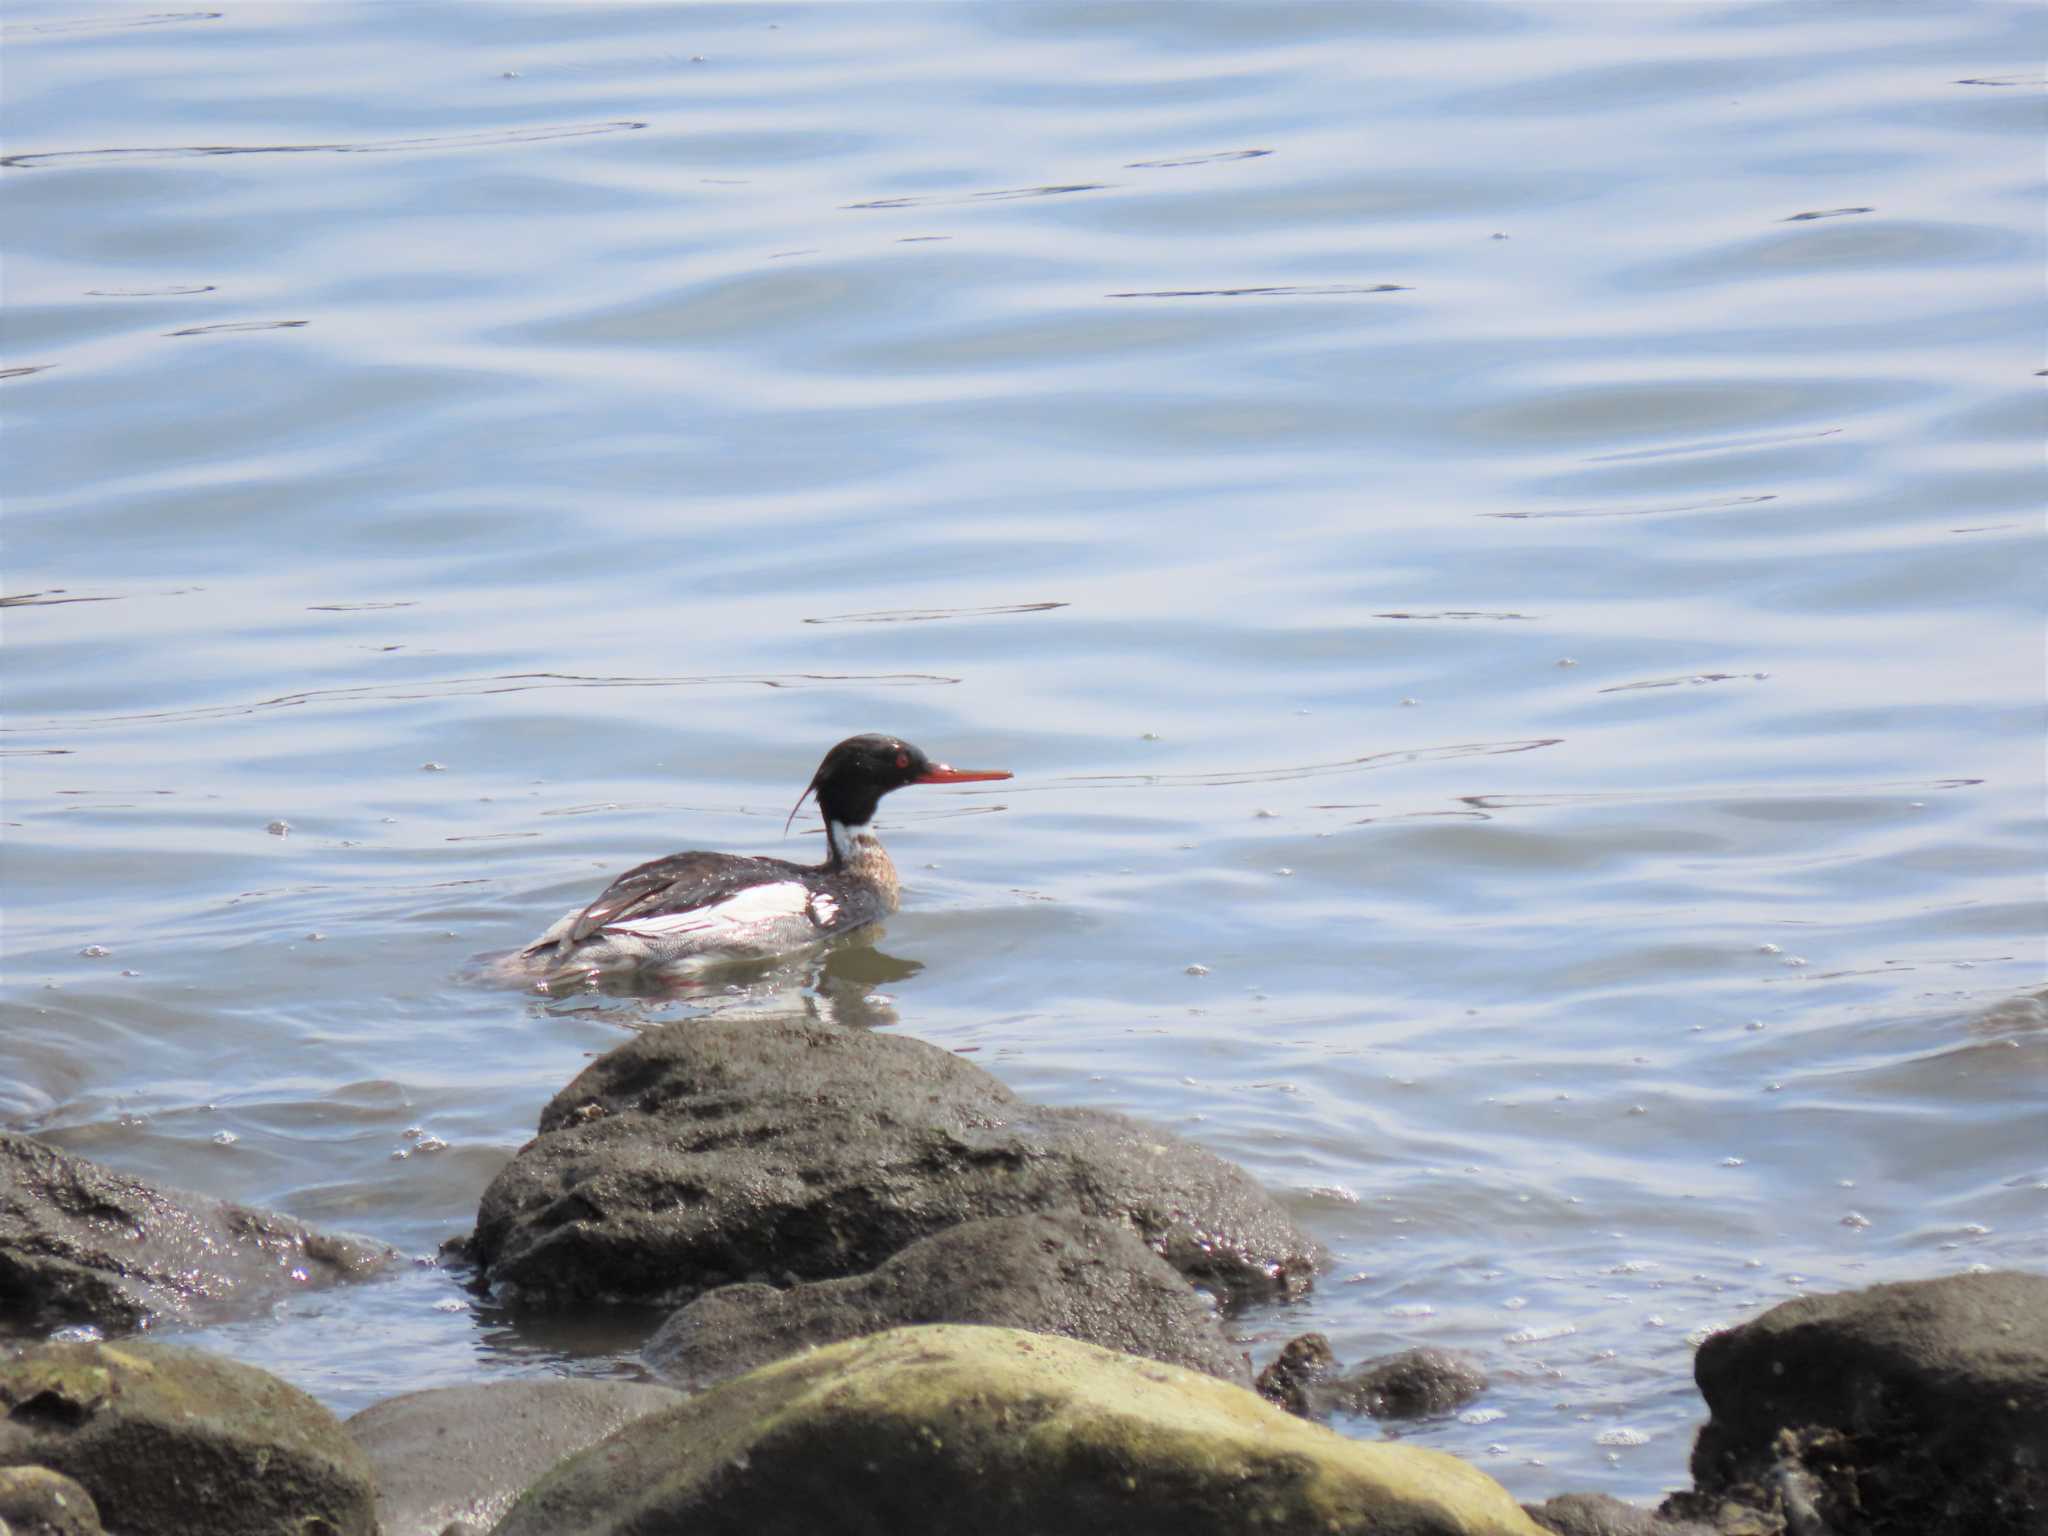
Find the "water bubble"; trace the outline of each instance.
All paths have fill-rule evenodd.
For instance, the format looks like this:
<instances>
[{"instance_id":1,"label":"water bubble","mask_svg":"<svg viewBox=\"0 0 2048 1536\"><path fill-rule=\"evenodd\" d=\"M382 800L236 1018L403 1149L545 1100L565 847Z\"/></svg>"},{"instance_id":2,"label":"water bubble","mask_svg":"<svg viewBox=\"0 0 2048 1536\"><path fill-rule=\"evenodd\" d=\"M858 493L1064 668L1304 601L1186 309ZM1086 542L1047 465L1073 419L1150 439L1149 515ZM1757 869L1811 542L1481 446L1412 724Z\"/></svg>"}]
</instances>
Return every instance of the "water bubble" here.
<instances>
[{"instance_id":1,"label":"water bubble","mask_svg":"<svg viewBox=\"0 0 2048 1536\"><path fill-rule=\"evenodd\" d=\"M1796 956L1788 956L1782 962L1785 966L1794 968L1805 967L1809 962L1804 957Z\"/></svg>"},{"instance_id":2,"label":"water bubble","mask_svg":"<svg viewBox=\"0 0 2048 1536\"><path fill-rule=\"evenodd\" d=\"M1758 1032L1763 1031L1766 1027L1764 1021L1752 1019L1746 1024L1746 1029L1751 1032Z\"/></svg>"},{"instance_id":3,"label":"water bubble","mask_svg":"<svg viewBox=\"0 0 2048 1536\"><path fill-rule=\"evenodd\" d=\"M1859 1212L1852 1210L1845 1214L1840 1220L1840 1224L1851 1229L1858 1230L1869 1228L1872 1224L1870 1220Z\"/></svg>"},{"instance_id":4,"label":"water bubble","mask_svg":"<svg viewBox=\"0 0 2048 1536\"><path fill-rule=\"evenodd\" d=\"M230 1130L223 1129L215 1133L211 1138L213 1143L224 1147L236 1144L239 1139L238 1135Z\"/></svg>"},{"instance_id":5,"label":"water bubble","mask_svg":"<svg viewBox=\"0 0 2048 1536\"><path fill-rule=\"evenodd\" d=\"M1624 1427L1617 1427L1602 1432L1595 1437L1595 1444L1608 1447L1635 1447L1647 1444L1651 1438L1647 1433Z\"/></svg>"},{"instance_id":6,"label":"water bubble","mask_svg":"<svg viewBox=\"0 0 2048 1536\"><path fill-rule=\"evenodd\" d=\"M1757 952L1766 955L1775 955L1781 953L1780 947L1774 944L1766 942L1757 946Z\"/></svg>"},{"instance_id":7,"label":"water bubble","mask_svg":"<svg viewBox=\"0 0 2048 1536\"><path fill-rule=\"evenodd\" d=\"M1254 819L1278 819L1278 813L1270 809L1260 808L1254 814Z\"/></svg>"},{"instance_id":8,"label":"water bubble","mask_svg":"<svg viewBox=\"0 0 2048 1536\"><path fill-rule=\"evenodd\" d=\"M1575 667L1579 664L1576 659L1567 657L1557 659L1555 665L1560 668L1570 668Z\"/></svg>"},{"instance_id":9,"label":"water bubble","mask_svg":"<svg viewBox=\"0 0 2048 1536\"><path fill-rule=\"evenodd\" d=\"M446 772L445 766L437 761L428 761L420 764L420 771L427 772Z\"/></svg>"},{"instance_id":10,"label":"water bubble","mask_svg":"<svg viewBox=\"0 0 2048 1536\"><path fill-rule=\"evenodd\" d=\"M1737 1168L1744 1165L1744 1159L1734 1156L1728 1156L1721 1160L1720 1166L1728 1168Z\"/></svg>"},{"instance_id":11,"label":"water bubble","mask_svg":"<svg viewBox=\"0 0 2048 1536\"><path fill-rule=\"evenodd\" d=\"M1294 870L1290 867L1277 867L1274 872L1277 877L1290 877L1294 874Z\"/></svg>"},{"instance_id":12,"label":"water bubble","mask_svg":"<svg viewBox=\"0 0 2048 1536\"><path fill-rule=\"evenodd\" d=\"M277 819L268 823L265 829L269 834L280 838L289 836L293 829L289 823L282 819Z\"/></svg>"},{"instance_id":13,"label":"water bubble","mask_svg":"<svg viewBox=\"0 0 2048 1536\"><path fill-rule=\"evenodd\" d=\"M1405 697L1400 700L1401 707L1414 707L1419 705L1419 700L1412 697Z\"/></svg>"},{"instance_id":14,"label":"water bubble","mask_svg":"<svg viewBox=\"0 0 2048 1536\"><path fill-rule=\"evenodd\" d=\"M1506 1416L1505 1410L1496 1408L1473 1409L1459 1415L1459 1422L1469 1425L1482 1425L1499 1421Z\"/></svg>"},{"instance_id":15,"label":"water bubble","mask_svg":"<svg viewBox=\"0 0 2048 1536\"><path fill-rule=\"evenodd\" d=\"M466 1310L466 1303L458 1299L449 1298L438 1301L433 1304L433 1309L438 1312L449 1313L458 1313Z\"/></svg>"},{"instance_id":16,"label":"water bubble","mask_svg":"<svg viewBox=\"0 0 2048 1536\"><path fill-rule=\"evenodd\" d=\"M101 1329L92 1324L74 1324L55 1329L48 1336L48 1342L57 1343L94 1343L101 1342L105 1336Z\"/></svg>"},{"instance_id":17,"label":"water bubble","mask_svg":"<svg viewBox=\"0 0 2048 1536\"><path fill-rule=\"evenodd\" d=\"M1502 1305L1505 1310L1518 1311L1527 1307L1528 1303L1526 1298L1518 1296L1512 1296L1503 1301Z\"/></svg>"},{"instance_id":18,"label":"water bubble","mask_svg":"<svg viewBox=\"0 0 2048 1536\"><path fill-rule=\"evenodd\" d=\"M81 949L78 953L82 958L105 958L111 955L111 951L108 947L98 944L90 944Z\"/></svg>"},{"instance_id":19,"label":"water bubble","mask_svg":"<svg viewBox=\"0 0 2048 1536\"><path fill-rule=\"evenodd\" d=\"M1185 974L1192 976L1205 976L1212 973L1208 966L1198 963L1191 963L1185 967Z\"/></svg>"}]
</instances>

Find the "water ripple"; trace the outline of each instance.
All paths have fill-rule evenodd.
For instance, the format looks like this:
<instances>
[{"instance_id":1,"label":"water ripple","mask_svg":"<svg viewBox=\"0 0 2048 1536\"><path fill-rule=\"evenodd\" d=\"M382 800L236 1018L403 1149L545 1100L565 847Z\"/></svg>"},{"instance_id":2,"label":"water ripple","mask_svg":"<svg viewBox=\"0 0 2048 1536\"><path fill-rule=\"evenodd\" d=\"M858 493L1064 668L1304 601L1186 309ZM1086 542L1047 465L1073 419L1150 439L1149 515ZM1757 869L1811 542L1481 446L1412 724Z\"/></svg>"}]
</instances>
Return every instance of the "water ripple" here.
<instances>
[{"instance_id":1,"label":"water ripple","mask_svg":"<svg viewBox=\"0 0 2048 1536\"><path fill-rule=\"evenodd\" d=\"M503 146L635 131L649 126L645 121L616 120L596 123L492 130L473 133L397 139L296 144L129 147L23 153L0 157L0 167L21 169L55 165L122 163L244 155L303 154L385 154Z\"/></svg>"}]
</instances>

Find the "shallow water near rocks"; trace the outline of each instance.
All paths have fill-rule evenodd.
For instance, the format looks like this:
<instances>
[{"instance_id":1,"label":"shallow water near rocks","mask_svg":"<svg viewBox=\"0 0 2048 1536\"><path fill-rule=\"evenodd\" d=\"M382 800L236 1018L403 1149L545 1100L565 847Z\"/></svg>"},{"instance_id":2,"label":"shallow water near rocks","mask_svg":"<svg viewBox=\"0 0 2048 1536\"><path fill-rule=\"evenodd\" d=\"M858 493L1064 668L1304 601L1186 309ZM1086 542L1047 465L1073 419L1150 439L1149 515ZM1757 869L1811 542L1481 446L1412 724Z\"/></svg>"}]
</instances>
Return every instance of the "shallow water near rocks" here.
<instances>
[{"instance_id":1,"label":"shallow water near rocks","mask_svg":"<svg viewBox=\"0 0 2048 1536\"><path fill-rule=\"evenodd\" d=\"M1494 1383L1465 1413L1397 1433L1471 1458L1527 1498L1575 1487L1646 1499L1687 1480L1696 1338L1799 1292L2048 1260L2043 772L2041 12L1786 4L696 8L252 6L180 13L20 3L5 20L5 678L0 1120L113 1165L432 1254L572 1074L635 1028L716 1006L820 1009L962 1050L1027 1096L1145 1116L1251 1168L1336 1256L1310 1300L1238 1320L1257 1359L1313 1327L1348 1361L1421 1343L1472 1350ZM908 883L906 909L871 943L676 998L521 996L472 974L637 860L684 846L809 855L818 825L780 822L826 745L874 728L1014 782L893 797L881 825ZM648 1317L514 1318L426 1265L195 1336L351 1410L404 1389L519 1372L633 1375Z\"/></svg>"}]
</instances>

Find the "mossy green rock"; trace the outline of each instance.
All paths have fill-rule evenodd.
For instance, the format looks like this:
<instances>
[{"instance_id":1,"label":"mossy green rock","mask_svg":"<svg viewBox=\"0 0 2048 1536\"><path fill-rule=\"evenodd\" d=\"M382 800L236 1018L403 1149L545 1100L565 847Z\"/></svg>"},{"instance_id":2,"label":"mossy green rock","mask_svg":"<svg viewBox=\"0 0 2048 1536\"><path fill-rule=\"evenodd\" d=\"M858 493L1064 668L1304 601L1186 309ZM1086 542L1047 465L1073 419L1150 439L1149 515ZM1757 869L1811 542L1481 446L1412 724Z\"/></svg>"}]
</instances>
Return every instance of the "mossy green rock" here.
<instances>
[{"instance_id":1,"label":"mossy green rock","mask_svg":"<svg viewBox=\"0 0 2048 1536\"><path fill-rule=\"evenodd\" d=\"M493 1536L661 1536L867 1536L1036 1536L1106 1532L1121 1536L1542 1536L1509 1494L1481 1472L1446 1454L1398 1444L1352 1441L1274 1408L1249 1391L1205 1375L1065 1339L1004 1329L947 1325L894 1330L770 1365L631 1425L563 1464L521 1498Z\"/></svg>"},{"instance_id":2,"label":"mossy green rock","mask_svg":"<svg viewBox=\"0 0 2048 1536\"><path fill-rule=\"evenodd\" d=\"M209 1536L375 1536L374 1484L367 1459L330 1413L307 1395L265 1372L211 1355L154 1342L126 1341L120 1344L72 1343L43 1345L0 1360L0 1463L31 1463L63 1473L89 1490L107 1530L123 1533L205 1532Z\"/></svg>"}]
</instances>

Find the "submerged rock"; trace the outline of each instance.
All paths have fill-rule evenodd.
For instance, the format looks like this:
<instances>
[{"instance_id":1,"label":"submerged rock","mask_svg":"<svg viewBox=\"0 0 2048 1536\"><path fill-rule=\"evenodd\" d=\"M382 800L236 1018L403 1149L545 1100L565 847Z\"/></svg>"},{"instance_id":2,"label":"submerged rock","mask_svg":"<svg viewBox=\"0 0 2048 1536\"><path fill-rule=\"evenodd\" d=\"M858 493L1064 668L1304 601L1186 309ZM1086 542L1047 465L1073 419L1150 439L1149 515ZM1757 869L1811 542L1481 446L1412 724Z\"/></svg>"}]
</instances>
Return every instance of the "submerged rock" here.
<instances>
[{"instance_id":1,"label":"submerged rock","mask_svg":"<svg viewBox=\"0 0 2048 1536\"><path fill-rule=\"evenodd\" d=\"M1347 1369L1340 1366L1324 1335L1312 1332L1290 1340L1257 1377L1257 1391L1275 1404L1304 1417L1323 1418L1335 1413L1393 1419L1419 1418L1447 1412L1481 1394L1489 1384L1483 1370L1469 1356L1427 1346L1376 1358Z\"/></svg>"},{"instance_id":2,"label":"submerged rock","mask_svg":"<svg viewBox=\"0 0 2048 1536\"><path fill-rule=\"evenodd\" d=\"M279 1533L321 1532L323 1536L375 1536L374 1493L368 1461L330 1413L308 1396L267 1373L220 1358L151 1341L127 1341L119 1345L77 1343L36 1346L0 1363L0 1463L31 1464L63 1473L88 1489L107 1528L126 1533L205 1533L209 1536L275 1536Z\"/></svg>"},{"instance_id":3,"label":"submerged rock","mask_svg":"<svg viewBox=\"0 0 2048 1536\"><path fill-rule=\"evenodd\" d=\"M110 1332L126 1332L164 1321L185 1322L259 1308L286 1293L373 1274L396 1257L393 1250L358 1240L319 1233L291 1218L197 1195L166 1190L20 1135L0 1131L0 1336L41 1334L58 1325L88 1323Z\"/></svg>"},{"instance_id":4,"label":"submerged rock","mask_svg":"<svg viewBox=\"0 0 2048 1536\"><path fill-rule=\"evenodd\" d=\"M646 1348L646 1359L663 1375L694 1386L707 1385L804 1349L909 1325L947 1322L992 1325L1073 1338L1249 1384L1245 1355L1224 1337L1213 1304L1119 1223L1063 1212L971 1221L910 1244L869 1274L778 1289L758 1284L731 1285L703 1295L669 1319Z\"/></svg>"},{"instance_id":5,"label":"submerged rock","mask_svg":"<svg viewBox=\"0 0 2048 1536\"><path fill-rule=\"evenodd\" d=\"M1558 1536L1725 1536L1717 1527L1688 1520L1668 1520L1653 1511L1626 1503L1607 1494L1574 1493L1556 1496L1542 1503L1523 1506L1539 1525Z\"/></svg>"},{"instance_id":6,"label":"submerged rock","mask_svg":"<svg viewBox=\"0 0 2048 1536\"><path fill-rule=\"evenodd\" d=\"M652 1031L593 1063L543 1110L539 1133L485 1191L470 1251L484 1281L520 1301L560 1304L584 1298L681 1304L721 1285L754 1280L782 1284L867 1273L916 1240L968 1220L1066 1209L1127 1224L1182 1274L1232 1299L1296 1292L1308 1286L1321 1253L1244 1171L1188 1143L1114 1115L1028 1106L982 1069L920 1040L788 1019L694 1020Z\"/></svg>"},{"instance_id":7,"label":"submerged rock","mask_svg":"<svg viewBox=\"0 0 2048 1536\"><path fill-rule=\"evenodd\" d=\"M1698 1351L1694 1372L1713 1416L1698 1436L1691 1464L1697 1490L1668 1499L1665 1512L1730 1522L1733 1510L1748 1509L1770 1522L1758 1528L1850 1536L2039 1536L2048 1531L2048 1276L2006 1271L1888 1285L1788 1301L1749 1323L1708 1338Z\"/></svg>"},{"instance_id":8,"label":"submerged rock","mask_svg":"<svg viewBox=\"0 0 2048 1536\"><path fill-rule=\"evenodd\" d=\"M897 1536L1042 1536L1054 1532L1116 1532L1120 1536L1239 1536L1249 1531L1418 1536L1542 1536L1508 1493L1478 1470L1448 1455L1404 1444L1353 1441L1283 1413L1248 1391L1206 1376L1065 1339L1004 1329L943 1326L896 1330L775 1363L633 1424L560 1466L516 1504L493 1536L611 1536L684 1529L696 1536L814 1536L822 1530L885 1530Z\"/></svg>"},{"instance_id":9,"label":"submerged rock","mask_svg":"<svg viewBox=\"0 0 2048 1536\"><path fill-rule=\"evenodd\" d=\"M381 1536L439 1536L457 1521L487 1532L523 1490L563 1458L593 1444L635 1418L681 1403L683 1395L670 1389L622 1381L549 1379L495 1382L418 1391L382 1401L348 1419L342 1427L363 1450L373 1468Z\"/></svg>"}]
</instances>

